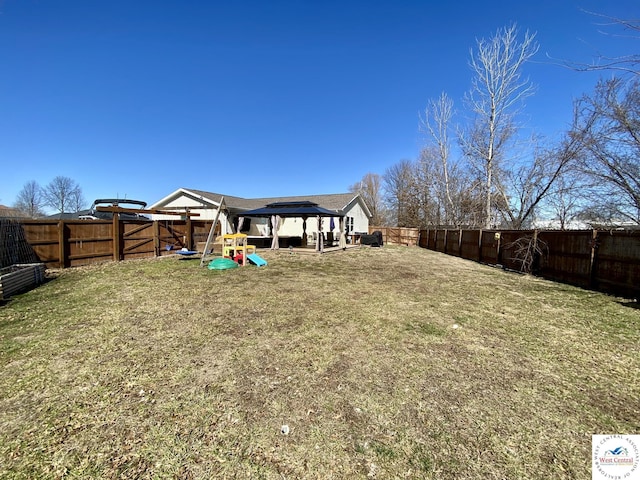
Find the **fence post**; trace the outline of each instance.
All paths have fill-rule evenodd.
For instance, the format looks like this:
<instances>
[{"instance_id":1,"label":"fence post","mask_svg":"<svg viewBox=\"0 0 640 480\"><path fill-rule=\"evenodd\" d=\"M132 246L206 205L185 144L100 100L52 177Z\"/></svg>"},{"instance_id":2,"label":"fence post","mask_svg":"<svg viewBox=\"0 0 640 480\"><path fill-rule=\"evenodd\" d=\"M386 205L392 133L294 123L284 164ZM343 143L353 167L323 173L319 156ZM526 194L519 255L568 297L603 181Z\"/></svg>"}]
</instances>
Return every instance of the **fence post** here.
<instances>
[{"instance_id":1,"label":"fence post","mask_svg":"<svg viewBox=\"0 0 640 480\"><path fill-rule=\"evenodd\" d=\"M462 256L462 228L459 229L458 248L458 256Z\"/></svg>"},{"instance_id":2,"label":"fence post","mask_svg":"<svg viewBox=\"0 0 640 480\"><path fill-rule=\"evenodd\" d=\"M154 220L153 225L153 233L154 249L154 253L156 257L160 256L160 225L158 220Z\"/></svg>"},{"instance_id":3,"label":"fence post","mask_svg":"<svg viewBox=\"0 0 640 480\"><path fill-rule=\"evenodd\" d=\"M117 262L121 259L121 232L119 216L119 212L114 212L112 221L113 239L113 260Z\"/></svg>"},{"instance_id":4,"label":"fence post","mask_svg":"<svg viewBox=\"0 0 640 480\"><path fill-rule=\"evenodd\" d=\"M186 234L186 243L185 247L189 250L192 250L193 244L193 238L192 221L187 208L187 213L185 222Z\"/></svg>"},{"instance_id":5,"label":"fence post","mask_svg":"<svg viewBox=\"0 0 640 480\"><path fill-rule=\"evenodd\" d=\"M445 229L444 232L444 236L443 253L447 253L448 232L448 229Z\"/></svg>"},{"instance_id":6,"label":"fence post","mask_svg":"<svg viewBox=\"0 0 640 480\"><path fill-rule=\"evenodd\" d=\"M591 247L590 255L589 278L589 284L590 288L597 288L597 268L596 270L597 262L598 230L594 229L592 232Z\"/></svg>"},{"instance_id":7,"label":"fence post","mask_svg":"<svg viewBox=\"0 0 640 480\"><path fill-rule=\"evenodd\" d=\"M541 261L541 256L538 249L538 236L539 232L538 229L534 229L533 238L532 243L533 241L533 248L531 268L530 267L531 273L539 271L540 259Z\"/></svg>"},{"instance_id":8,"label":"fence post","mask_svg":"<svg viewBox=\"0 0 640 480\"><path fill-rule=\"evenodd\" d=\"M58 250L59 264L59 268L65 268L66 264L66 250L67 252L66 245L66 226L64 220L60 219L58 223Z\"/></svg>"},{"instance_id":9,"label":"fence post","mask_svg":"<svg viewBox=\"0 0 640 480\"><path fill-rule=\"evenodd\" d=\"M482 260L482 244L483 230L481 229L479 229L478 246L478 262L481 262Z\"/></svg>"}]
</instances>

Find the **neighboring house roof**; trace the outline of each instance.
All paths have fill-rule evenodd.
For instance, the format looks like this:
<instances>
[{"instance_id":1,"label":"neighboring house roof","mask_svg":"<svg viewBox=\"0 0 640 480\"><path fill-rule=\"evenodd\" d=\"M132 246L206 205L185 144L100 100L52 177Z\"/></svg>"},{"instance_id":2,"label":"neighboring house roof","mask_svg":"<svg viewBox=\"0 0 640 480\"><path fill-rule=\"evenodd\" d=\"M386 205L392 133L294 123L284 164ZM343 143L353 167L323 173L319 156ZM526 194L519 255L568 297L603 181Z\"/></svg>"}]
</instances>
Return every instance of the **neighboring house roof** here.
<instances>
[{"instance_id":1,"label":"neighboring house roof","mask_svg":"<svg viewBox=\"0 0 640 480\"><path fill-rule=\"evenodd\" d=\"M224 196L224 200L227 207L231 212L238 213L259 208L269 204L281 202L296 202L309 201L314 203L325 209L332 210L338 215L355 203L360 203L367 216L372 216L368 207L359 195L355 193L345 193L301 196L275 197L254 198L250 199L195 189L180 188L149 207L152 209L161 207L173 199L178 198L182 195L185 195L201 199L207 203L218 205L222 196Z\"/></svg>"},{"instance_id":2,"label":"neighboring house roof","mask_svg":"<svg viewBox=\"0 0 640 480\"><path fill-rule=\"evenodd\" d=\"M0 205L0 217L3 218L14 218L23 217L24 215L20 210L10 207L4 205Z\"/></svg>"},{"instance_id":3,"label":"neighboring house roof","mask_svg":"<svg viewBox=\"0 0 640 480\"><path fill-rule=\"evenodd\" d=\"M81 210L77 212L70 212L58 213L46 216L45 218L51 219L72 220L77 220L80 216L87 215L91 213L91 209L84 209L86 210Z\"/></svg>"}]
</instances>

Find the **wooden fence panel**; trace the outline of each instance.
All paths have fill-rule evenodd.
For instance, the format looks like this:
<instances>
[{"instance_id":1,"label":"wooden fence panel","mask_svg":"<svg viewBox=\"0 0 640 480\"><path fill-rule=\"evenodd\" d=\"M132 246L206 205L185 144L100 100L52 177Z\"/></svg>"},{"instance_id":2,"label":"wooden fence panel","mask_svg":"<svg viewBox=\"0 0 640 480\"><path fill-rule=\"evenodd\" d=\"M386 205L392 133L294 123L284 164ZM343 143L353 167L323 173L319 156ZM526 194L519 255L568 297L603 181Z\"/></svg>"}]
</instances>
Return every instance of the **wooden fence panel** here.
<instances>
[{"instance_id":1,"label":"wooden fence panel","mask_svg":"<svg viewBox=\"0 0 640 480\"><path fill-rule=\"evenodd\" d=\"M447 230L446 241L446 252L451 255L456 256L460 256L460 230Z\"/></svg>"},{"instance_id":2,"label":"wooden fence panel","mask_svg":"<svg viewBox=\"0 0 640 480\"><path fill-rule=\"evenodd\" d=\"M198 243L202 243L206 242L212 225L212 220L208 221L200 220L192 220L192 231L193 245L189 246L193 249ZM216 230L220 230L219 224Z\"/></svg>"},{"instance_id":3,"label":"wooden fence panel","mask_svg":"<svg viewBox=\"0 0 640 480\"><path fill-rule=\"evenodd\" d=\"M399 245L415 246L418 244L420 235L420 230L416 228L396 227L388 227L370 226L368 233L370 234L376 231L380 231L382 234L384 244Z\"/></svg>"},{"instance_id":4,"label":"wooden fence panel","mask_svg":"<svg viewBox=\"0 0 640 480\"><path fill-rule=\"evenodd\" d=\"M603 291L636 298L640 298L640 231L599 231L597 239L592 280L593 286Z\"/></svg>"},{"instance_id":5,"label":"wooden fence panel","mask_svg":"<svg viewBox=\"0 0 640 480\"><path fill-rule=\"evenodd\" d=\"M447 230L436 230L435 232L434 249L439 252L444 253L445 253L446 249L446 242Z\"/></svg>"},{"instance_id":6,"label":"wooden fence panel","mask_svg":"<svg viewBox=\"0 0 640 480\"><path fill-rule=\"evenodd\" d=\"M426 230L419 230L418 234L418 238L417 245L423 248L435 250L437 231L437 229L428 229Z\"/></svg>"},{"instance_id":7,"label":"wooden fence panel","mask_svg":"<svg viewBox=\"0 0 640 480\"><path fill-rule=\"evenodd\" d=\"M498 259L497 263L502 265L504 268L512 270L521 271L523 266L523 263L517 252L520 246L525 244L526 242L533 241L533 231L504 230L500 232Z\"/></svg>"},{"instance_id":8,"label":"wooden fence panel","mask_svg":"<svg viewBox=\"0 0 640 480\"><path fill-rule=\"evenodd\" d=\"M481 238L480 261L484 263L493 264L498 264L499 262L498 256L499 250L500 238L496 238L496 233L500 233L493 231L481 231Z\"/></svg>"},{"instance_id":9,"label":"wooden fence panel","mask_svg":"<svg viewBox=\"0 0 640 480\"><path fill-rule=\"evenodd\" d=\"M59 220L27 220L21 222L24 230L27 241L31 245L40 261L46 264L47 268L64 267L64 258L61 259L59 245Z\"/></svg>"},{"instance_id":10,"label":"wooden fence panel","mask_svg":"<svg viewBox=\"0 0 640 480\"><path fill-rule=\"evenodd\" d=\"M433 249L431 250L436 250L437 234L437 229L434 229L430 230L430 237L428 240L428 248Z\"/></svg>"},{"instance_id":11,"label":"wooden fence panel","mask_svg":"<svg viewBox=\"0 0 640 480\"><path fill-rule=\"evenodd\" d=\"M476 261L480 261L480 238L481 230L462 230L461 234L460 257Z\"/></svg>"},{"instance_id":12,"label":"wooden fence panel","mask_svg":"<svg viewBox=\"0 0 640 480\"><path fill-rule=\"evenodd\" d=\"M419 238L419 229L415 228L401 228L400 235L400 240L402 245L413 246L417 246Z\"/></svg>"},{"instance_id":13,"label":"wooden fence panel","mask_svg":"<svg viewBox=\"0 0 640 480\"><path fill-rule=\"evenodd\" d=\"M109 220L79 221L65 221L60 224L65 229L63 246L64 248L64 267L72 267L107 261L113 259L113 222Z\"/></svg>"},{"instance_id":14,"label":"wooden fence panel","mask_svg":"<svg viewBox=\"0 0 640 480\"><path fill-rule=\"evenodd\" d=\"M541 262L539 274L546 278L588 288L591 284L591 256L593 241L593 231L541 231L538 235L542 247L545 252Z\"/></svg>"},{"instance_id":15,"label":"wooden fence panel","mask_svg":"<svg viewBox=\"0 0 640 480\"><path fill-rule=\"evenodd\" d=\"M399 228L386 228L382 231L383 235L383 243L386 244L401 245L401 232Z\"/></svg>"},{"instance_id":16,"label":"wooden fence panel","mask_svg":"<svg viewBox=\"0 0 640 480\"><path fill-rule=\"evenodd\" d=\"M421 230L419 233L418 245L422 248L428 248L429 235L430 231L431 230Z\"/></svg>"},{"instance_id":17,"label":"wooden fence panel","mask_svg":"<svg viewBox=\"0 0 640 480\"><path fill-rule=\"evenodd\" d=\"M126 260L130 259L150 257L157 255L156 246L154 240L154 222L133 221L122 222L122 259Z\"/></svg>"},{"instance_id":18,"label":"wooden fence panel","mask_svg":"<svg viewBox=\"0 0 640 480\"><path fill-rule=\"evenodd\" d=\"M159 221L160 234L159 239L161 251L161 254L169 253L173 250L178 250L182 248L190 248L193 246L187 246L186 239L186 221L175 221L169 220L167 221Z\"/></svg>"}]
</instances>

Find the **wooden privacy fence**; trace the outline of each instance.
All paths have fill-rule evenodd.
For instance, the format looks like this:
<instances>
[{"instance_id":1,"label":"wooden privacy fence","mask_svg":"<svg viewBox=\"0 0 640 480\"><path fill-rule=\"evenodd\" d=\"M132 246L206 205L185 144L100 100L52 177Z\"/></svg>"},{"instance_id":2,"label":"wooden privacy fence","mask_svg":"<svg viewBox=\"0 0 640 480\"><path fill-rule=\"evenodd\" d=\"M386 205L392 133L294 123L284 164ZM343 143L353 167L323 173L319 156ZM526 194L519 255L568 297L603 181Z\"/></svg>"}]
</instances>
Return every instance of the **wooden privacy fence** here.
<instances>
[{"instance_id":1,"label":"wooden privacy fence","mask_svg":"<svg viewBox=\"0 0 640 480\"><path fill-rule=\"evenodd\" d=\"M479 262L498 265L515 270L523 270L524 261L533 274L549 279L631 298L640 298L640 230L598 230L576 231L536 230L527 231L497 230L470 230L428 229L421 230L419 243L421 247ZM524 258L528 252L532 256Z\"/></svg>"},{"instance_id":2,"label":"wooden privacy fence","mask_svg":"<svg viewBox=\"0 0 640 480\"><path fill-rule=\"evenodd\" d=\"M416 228L396 227L390 227L370 226L368 233L370 234L376 231L382 232L383 240L384 244L399 245L416 246L418 243L420 234L420 230Z\"/></svg>"},{"instance_id":3,"label":"wooden privacy fence","mask_svg":"<svg viewBox=\"0 0 640 480\"><path fill-rule=\"evenodd\" d=\"M21 222L27 240L34 250L39 260L51 268L65 268L112 260L116 261L128 259L151 257L169 254L174 250L185 248L191 249L198 243L206 240L212 221L189 220L132 221L131 220L25 220Z\"/></svg>"}]
</instances>

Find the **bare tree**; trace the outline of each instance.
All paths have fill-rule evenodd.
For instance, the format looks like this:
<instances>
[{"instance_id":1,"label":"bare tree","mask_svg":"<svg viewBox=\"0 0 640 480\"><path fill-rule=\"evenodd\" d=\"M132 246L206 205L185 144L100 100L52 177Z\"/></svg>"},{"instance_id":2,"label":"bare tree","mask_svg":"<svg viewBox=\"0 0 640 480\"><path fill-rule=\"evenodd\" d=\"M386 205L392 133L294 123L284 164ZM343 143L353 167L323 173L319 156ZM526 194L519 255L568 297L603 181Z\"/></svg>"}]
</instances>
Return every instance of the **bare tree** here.
<instances>
[{"instance_id":1,"label":"bare tree","mask_svg":"<svg viewBox=\"0 0 640 480\"><path fill-rule=\"evenodd\" d=\"M412 226L419 227L424 227L428 225L438 225L442 224L442 213L444 209L444 201L438 197L441 174L441 166L436 156L431 156L425 155L423 150L423 153L417 162L412 162L413 170L413 192L412 190L413 202L415 205L416 217Z\"/></svg>"},{"instance_id":2,"label":"bare tree","mask_svg":"<svg viewBox=\"0 0 640 480\"><path fill-rule=\"evenodd\" d=\"M87 203L85 198L80 187L78 187L72 191L70 198L70 211L77 212L81 210L86 207Z\"/></svg>"},{"instance_id":3,"label":"bare tree","mask_svg":"<svg viewBox=\"0 0 640 480\"><path fill-rule=\"evenodd\" d=\"M585 192L591 205L601 212L610 212L610 221L640 223L640 80L625 81L619 77L600 81L591 96L586 95L577 102L578 117L571 133L581 143L585 153L580 157L579 168L591 181L586 185Z\"/></svg>"},{"instance_id":4,"label":"bare tree","mask_svg":"<svg viewBox=\"0 0 640 480\"><path fill-rule=\"evenodd\" d=\"M408 160L403 160L388 168L385 172L383 178L385 194L385 199L391 211L397 226L406 227L416 227L421 225L421 204L417 189L417 181L415 168L415 164Z\"/></svg>"},{"instance_id":5,"label":"bare tree","mask_svg":"<svg viewBox=\"0 0 640 480\"><path fill-rule=\"evenodd\" d=\"M348 187L350 192L357 193L361 195L367 206L372 214L372 217L370 221L372 225L385 225L386 219L382 188L382 178L379 174L371 173L367 173L362 177L361 181Z\"/></svg>"},{"instance_id":6,"label":"bare tree","mask_svg":"<svg viewBox=\"0 0 640 480\"><path fill-rule=\"evenodd\" d=\"M640 54L633 54L617 56L611 56L596 52L593 62L589 63L583 63L566 60L557 62L567 67L579 71L614 71L636 75L640 75ZM586 11L584 12L599 18L603 22L599 24L599 32L610 37L640 39L640 19L628 20L593 12Z\"/></svg>"},{"instance_id":7,"label":"bare tree","mask_svg":"<svg viewBox=\"0 0 640 480\"><path fill-rule=\"evenodd\" d=\"M555 181L548 194L541 203L541 209L545 211L548 219L553 221L553 228L558 228L562 230L572 229L572 222L578 220L581 214L587 206L583 192L588 188L589 180L581 171L578 167L579 161L582 154L581 147L581 142L576 138L574 138L576 149L575 156Z\"/></svg>"},{"instance_id":8,"label":"bare tree","mask_svg":"<svg viewBox=\"0 0 640 480\"><path fill-rule=\"evenodd\" d=\"M517 130L515 119L524 100L533 94L534 88L527 78L522 78L522 66L539 51L534 34L526 32L522 41L518 41L518 31L515 25L498 30L490 40L478 39L476 51L471 51L470 65L473 72L472 87L465 100L474 115L474 120L468 130L460 135L461 146L465 154L474 164L483 181L484 191L484 227L491 227L496 195L496 176L500 174L502 163L506 163L508 142L512 140Z\"/></svg>"},{"instance_id":9,"label":"bare tree","mask_svg":"<svg viewBox=\"0 0 640 480\"><path fill-rule=\"evenodd\" d=\"M446 225L457 225L460 220L456 214L456 206L458 199L454 200L455 190L453 183L456 179L460 179L460 174L457 163L453 162L450 157L450 144L449 129L453 114L453 101L443 92L437 100L430 100L421 119L421 130L428 135L428 145L432 148L425 148L421 154L421 161L425 162L430 158L436 157L439 165L435 168L436 194L442 209L442 222Z\"/></svg>"},{"instance_id":10,"label":"bare tree","mask_svg":"<svg viewBox=\"0 0 640 480\"><path fill-rule=\"evenodd\" d=\"M511 228L518 229L530 227L537 211L548 197L557 192L553 187L562 178L569 168L578 158L582 151L582 145L578 137L573 135L568 135L554 148L538 150L534 152L532 161L522 163L516 167L512 168L499 177L497 189L501 197L498 205L505 219L505 223ZM505 185L501 183L502 178L506 179Z\"/></svg>"},{"instance_id":11,"label":"bare tree","mask_svg":"<svg viewBox=\"0 0 640 480\"><path fill-rule=\"evenodd\" d=\"M56 176L43 190L43 197L46 205L50 207L59 213L74 212L80 209L84 201L82 197L82 192L80 187L75 181L68 177L60 176Z\"/></svg>"},{"instance_id":12,"label":"bare tree","mask_svg":"<svg viewBox=\"0 0 640 480\"><path fill-rule=\"evenodd\" d=\"M31 218L36 218L42 216L43 214L42 208L44 204L43 194L42 189L36 181L33 180L26 183L18 194L14 207L19 210L25 215Z\"/></svg>"}]
</instances>

